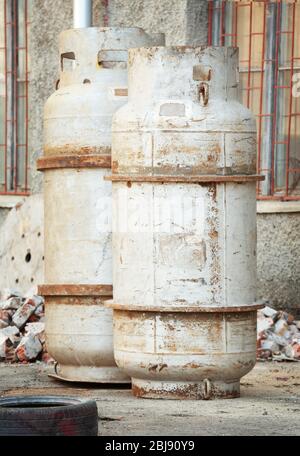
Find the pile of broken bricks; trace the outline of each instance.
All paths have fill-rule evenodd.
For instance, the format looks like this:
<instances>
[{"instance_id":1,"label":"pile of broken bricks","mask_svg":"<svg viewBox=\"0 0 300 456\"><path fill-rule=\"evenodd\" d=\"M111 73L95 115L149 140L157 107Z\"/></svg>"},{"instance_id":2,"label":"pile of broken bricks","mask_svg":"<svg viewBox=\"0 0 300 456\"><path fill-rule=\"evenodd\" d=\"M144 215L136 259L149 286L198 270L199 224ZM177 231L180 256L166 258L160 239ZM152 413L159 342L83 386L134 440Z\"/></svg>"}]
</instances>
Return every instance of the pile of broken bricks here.
<instances>
[{"instance_id":1,"label":"pile of broken bricks","mask_svg":"<svg viewBox=\"0 0 300 456\"><path fill-rule=\"evenodd\" d=\"M258 311L257 326L257 357L260 359L271 359L279 361L300 361L300 321L296 321L292 315L284 311L278 311L266 305L264 308Z\"/></svg>"},{"instance_id":2,"label":"pile of broken bricks","mask_svg":"<svg viewBox=\"0 0 300 456\"><path fill-rule=\"evenodd\" d=\"M7 290L2 293L0 301L0 362L21 363L27 363L37 361L48 363L54 362L46 351L45 340L44 303L43 297L35 295L23 296L18 292Z\"/></svg>"}]
</instances>

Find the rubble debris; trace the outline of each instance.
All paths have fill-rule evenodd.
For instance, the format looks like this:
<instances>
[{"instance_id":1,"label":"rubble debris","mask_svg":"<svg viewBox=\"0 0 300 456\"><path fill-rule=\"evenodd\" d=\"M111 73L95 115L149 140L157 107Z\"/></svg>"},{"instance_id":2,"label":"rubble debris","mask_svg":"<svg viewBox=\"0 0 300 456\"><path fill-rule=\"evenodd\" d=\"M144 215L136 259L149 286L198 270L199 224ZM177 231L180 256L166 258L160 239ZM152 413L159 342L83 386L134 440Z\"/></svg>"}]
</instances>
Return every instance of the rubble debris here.
<instances>
[{"instance_id":1,"label":"rubble debris","mask_svg":"<svg viewBox=\"0 0 300 456\"><path fill-rule=\"evenodd\" d=\"M25 328L26 333L35 336L42 337L43 339L45 338L41 335L44 333L45 328L45 324L43 322L39 322L37 323L28 323Z\"/></svg>"},{"instance_id":2,"label":"rubble debris","mask_svg":"<svg viewBox=\"0 0 300 456\"><path fill-rule=\"evenodd\" d=\"M13 326L8 326L8 327L1 330L0 329L0 334L5 335L3 336L7 337L13 344L16 338L19 334L19 330L17 327Z\"/></svg>"},{"instance_id":3,"label":"rubble debris","mask_svg":"<svg viewBox=\"0 0 300 456\"><path fill-rule=\"evenodd\" d=\"M11 297L6 300L0 302L0 309L5 310L17 310L22 304L22 298L18 297Z\"/></svg>"},{"instance_id":4,"label":"rubble debris","mask_svg":"<svg viewBox=\"0 0 300 456\"><path fill-rule=\"evenodd\" d=\"M43 298L39 296L34 296L31 298L27 298L24 303L16 312L13 317L13 322L16 326L20 328L23 327L28 320L42 303L43 302Z\"/></svg>"},{"instance_id":5,"label":"rubble debris","mask_svg":"<svg viewBox=\"0 0 300 456\"><path fill-rule=\"evenodd\" d=\"M9 323L1 319L0 320L0 329L6 328L9 324Z\"/></svg>"},{"instance_id":6,"label":"rubble debris","mask_svg":"<svg viewBox=\"0 0 300 456\"><path fill-rule=\"evenodd\" d=\"M43 347L38 338L31 334L27 334L29 335L24 336L21 341L19 345L17 347L15 352L17 357L19 361L23 362L35 360L42 350Z\"/></svg>"},{"instance_id":7,"label":"rubble debris","mask_svg":"<svg viewBox=\"0 0 300 456\"><path fill-rule=\"evenodd\" d=\"M0 310L0 320L2 320L7 326L10 325L13 314L14 313L10 310Z\"/></svg>"},{"instance_id":8,"label":"rubble debris","mask_svg":"<svg viewBox=\"0 0 300 456\"><path fill-rule=\"evenodd\" d=\"M271 317L271 318L275 316L277 313L277 311L268 306L265 306L263 310L264 312L265 317Z\"/></svg>"},{"instance_id":9,"label":"rubble debris","mask_svg":"<svg viewBox=\"0 0 300 456\"><path fill-rule=\"evenodd\" d=\"M36 361L41 361L47 363L53 363L54 361L47 352L45 344L44 302L41 296L27 294L23 296L16 291L4 290L0 297L0 362L18 363L16 362L26 363Z\"/></svg>"},{"instance_id":10,"label":"rubble debris","mask_svg":"<svg viewBox=\"0 0 300 456\"><path fill-rule=\"evenodd\" d=\"M6 358L6 345L7 337L3 334L0 333L0 358Z\"/></svg>"},{"instance_id":11,"label":"rubble debris","mask_svg":"<svg viewBox=\"0 0 300 456\"><path fill-rule=\"evenodd\" d=\"M11 298L15 297L23 299L22 298L22 294L20 292L13 290L8 289L4 289L4 290L1 294L1 298L5 301Z\"/></svg>"},{"instance_id":12,"label":"rubble debris","mask_svg":"<svg viewBox=\"0 0 300 456\"><path fill-rule=\"evenodd\" d=\"M257 355L258 359L271 359L279 361L300 361L300 328L299 321L296 321L292 315L284 311L277 311L268 306L258 311L257 326Z\"/></svg>"}]
</instances>

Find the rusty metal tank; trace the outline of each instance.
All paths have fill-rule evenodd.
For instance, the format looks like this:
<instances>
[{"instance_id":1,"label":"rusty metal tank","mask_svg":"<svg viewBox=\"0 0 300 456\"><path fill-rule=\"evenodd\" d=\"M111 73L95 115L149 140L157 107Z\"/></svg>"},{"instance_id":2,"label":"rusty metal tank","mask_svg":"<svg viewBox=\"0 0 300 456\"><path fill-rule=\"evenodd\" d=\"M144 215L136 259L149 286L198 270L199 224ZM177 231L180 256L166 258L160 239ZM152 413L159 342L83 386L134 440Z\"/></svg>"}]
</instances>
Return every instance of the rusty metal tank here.
<instances>
[{"instance_id":1,"label":"rusty metal tank","mask_svg":"<svg viewBox=\"0 0 300 456\"><path fill-rule=\"evenodd\" d=\"M117 365L132 378L133 392L136 396L155 398L192 398L237 397L240 393L240 379L254 367L256 358L256 260L256 181L262 178L256 174L256 126L254 116L240 103L238 88L238 52L237 48L211 47L154 47L130 50L129 55L129 100L113 117L112 160L113 204L113 267L114 299L111 305L114 310L114 352Z\"/></svg>"},{"instance_id":2,"label":"rusty metal tank","mask_svg":"<svg viewBox=\"0 0 300 456\"><path fill-rule=\"evenodd\" d=\"M48 351L57 362L56 375L60 378L71 381L114 383L129 382L128 377L116 367L113 355L112 328L112 311L104 306L105 301L112 297L111 212L111 183L104 181L104 176L111 172L111 120L113 113L127 101L127 60L129 47L164 43L162 35L149 35L139 28L90 28L64 31L59 37L59 46L61 71L56 90L46 103L44 117L44 156L38 160L38 169L44 172L45 264L45 284L40 287L40 294L45 295L46 315L46 335Z\"/></svg>"}]
</instances>

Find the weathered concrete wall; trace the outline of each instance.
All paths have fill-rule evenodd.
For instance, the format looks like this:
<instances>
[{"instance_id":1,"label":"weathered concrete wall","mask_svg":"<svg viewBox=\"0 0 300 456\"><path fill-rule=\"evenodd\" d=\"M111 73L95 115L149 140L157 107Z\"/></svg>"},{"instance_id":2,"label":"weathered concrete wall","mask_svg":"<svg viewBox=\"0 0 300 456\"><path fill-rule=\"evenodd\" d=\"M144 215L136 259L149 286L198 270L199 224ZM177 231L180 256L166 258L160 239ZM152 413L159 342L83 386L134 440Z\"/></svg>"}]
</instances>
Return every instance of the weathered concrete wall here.
<instances>
[{"instance_id":1,"label":"weathered concrete wall","mask_svg":"<svg viewBox=\"0 0 300 456\"><path fill-rule=\"evenodd\" d=\"M300 213L293 213L289 214L258 214L258 289L259 297L267 299L277 307L283 307L291 310L292 312L300 314Z\"/></svg>"},{"instance_id":2,"label":"weathered concrete wall","mask_svg":"<svg viewBox=\"0 0 300 456\"><path fill-rule=\"evenodd\" d=\"M187 44L191 45L202 44L206 44L208 37L208 10L207 1L192 0L188 0L187 3L186 28L186 40Z\"/></svg>"},{"instance_id":3,"label":"weathered concrete wall","mask_svg":"<svg viewBox=\"0 0 300 456\"><path fill-rule=\"evenodd\" d=\"M58 34L66 28L70 28L72 23L72 0L35 0L32 3L29 42L30 75L29 94L29 146L31 173L31 189L33 193L38 192L42 186L42 174L36 171L35 163L38 156L42 155L43 131L43 110L45 102L49 96L54 90L56 80L58 79L59 64L58 53Z\"/></svg>"},{"instance_id":4,"label":"weathered concrete wall","mask_svg":"<svg viewBox=\"0 0 300 456\"><path fill-rule=\"evenodd\" d=\"M0 211L0 228L1 226L6 219L6 218L10 211L10 209L6 208L1 208Z\"/></svg>"},{"instance_id":5,"label":"weathered concrete wall","mask_svg":"<svg viewBox=\"0 0 300 456\"><path fill-rule=\"evenodd\" d=\"M208 9L206 0L134 0L129 1L119 0L109 0L107 3L107 18L109 25L134 26L138 26L143 28L148 31L157 32L162 32L166 34L166 45L205 44L207 40L207 25Z\"/></svg>"},{"instance_id":6,"label":"weathered concrete wall","mask_svg":"<svg viewBox=\"0 0 300 456\"><path fill-rule=\"evenodd\" d=\"M43 200L41 194L36 194L25 199L23 203L19 203L15 208L11 210L0 230L0 291L6 288L20 291L25 293L42 282L44 273L43 243Z\"/></svg>"}]
</instances>

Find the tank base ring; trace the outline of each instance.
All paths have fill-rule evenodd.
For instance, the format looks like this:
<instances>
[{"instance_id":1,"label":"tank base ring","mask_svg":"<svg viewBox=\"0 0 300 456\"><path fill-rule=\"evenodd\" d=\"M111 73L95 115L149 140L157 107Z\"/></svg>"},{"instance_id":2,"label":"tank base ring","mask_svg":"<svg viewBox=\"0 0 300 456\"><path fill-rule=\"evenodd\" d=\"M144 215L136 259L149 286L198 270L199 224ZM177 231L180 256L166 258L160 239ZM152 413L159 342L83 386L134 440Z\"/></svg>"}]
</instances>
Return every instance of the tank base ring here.
<instances>
[{"instance_id":1,"label":"tank base ring","mask_svg":"<svg viewBox=\"0 0 300 456\"><path fill-rule=\"evenodd\" d=\"M66 155L58 156L42 157L37 160L37 170L42 171L54 169L71 168L100 168L111 169L111 155L98 155Z\"/></svg>"},{"instance_id":2,"label":"tank base ring","mask_svg":"<svg viewBox=\"0 0 300 456\"><path fill-rule=\"evenodd\" d=\"M121 371L117 367L111 366L106 367L106 366L101 367L91 366L83 366L61 365L56 363L54 370L56 372L48 376L57 380L69 382L109 384L130 384L131 382L129 378Z\"/></svg>"},{"instance_id":3,"label":"tank base ring","mask_svg":"<svg viewBox=\"0 0 300 456\"><path fill-rule=\"evenodd\" d=\"M135 396L140 398L159 399L170 399L179 400L183 399L200 400L205 400L221 398L227 399L240 397L240 381L228 382L219 380L217 381L211 381L207 378L200 382L178 382L152 381L133 378L132 381L132 391Z\"/></svg>"}]
</instances>

